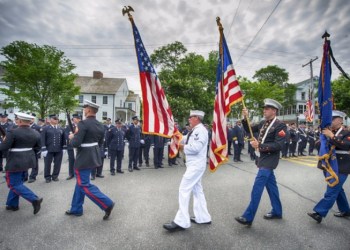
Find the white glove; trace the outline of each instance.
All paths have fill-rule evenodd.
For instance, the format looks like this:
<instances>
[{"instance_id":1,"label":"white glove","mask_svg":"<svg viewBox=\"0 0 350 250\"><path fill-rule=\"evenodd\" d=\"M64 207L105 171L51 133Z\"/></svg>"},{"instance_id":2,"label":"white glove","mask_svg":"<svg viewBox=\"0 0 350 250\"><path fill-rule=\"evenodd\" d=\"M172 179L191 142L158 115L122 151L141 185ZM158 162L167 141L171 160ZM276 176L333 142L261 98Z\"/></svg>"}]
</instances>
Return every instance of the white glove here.
<instances>
[{"instance_id":1,"label":"white glove","mask_svg":"<svg viewBox=\"0 0 350 250\"><path fill-rule=\"evenodd\" d=\"M108 152L106 150L104 154L106 157L108 154Z\"/></svg>"},{"instance_id":2,"label":"white glove","mask_svg":"<svg viewBox=\"0 0 350 250\"><path fill-rule=\"evenodd\" d=\"M63 151L63 155L65 155L67 152L68 151L64 149Z\"/></svg>"},{"instance_id":3,"label":"white glove","mask_svg":"<svg viewBox=\"0 0 350 250\"><path fill-rule=\"evenodd\" d=\"M167 145L171 145L171 142L169 141L168 140Z\"/></svg>"},{"instance_id":4,"label":"white glove","mask_svg":"<svg viewBox=\"0 0 350 250\"><path fill-rule=\"evenodd\" d=\"M288 143L291 144L292 144L292 142Z\"/></svg>"},{"instance_id":5,"label":"white glove","mask_svg":"<svg viewBox=\"0 0 350 250\"><path fill-rule=\"evenodd\" d=\"M236 146L238 143L238 141L235 141Z\"/></svg>"},{"instance_id":6,"label":"white glove","mask_svg":"<svg viewBox=\"0 0 350 250\"><path fill-rule=\"evenodd\" d=\"M145 142L142 138L140 141L141 144L145 144Z\"/></svg>"},{"instance_id":7,"label":"white glove","mask_svg":"<svg viewBox=\"0 0 350 250\"><path fill-rule=\"evenodd\" d=\"M48 152L47 149L46 151L42 151L41 153L41 157L46 157Z\"/></svg>"}]
</instances>

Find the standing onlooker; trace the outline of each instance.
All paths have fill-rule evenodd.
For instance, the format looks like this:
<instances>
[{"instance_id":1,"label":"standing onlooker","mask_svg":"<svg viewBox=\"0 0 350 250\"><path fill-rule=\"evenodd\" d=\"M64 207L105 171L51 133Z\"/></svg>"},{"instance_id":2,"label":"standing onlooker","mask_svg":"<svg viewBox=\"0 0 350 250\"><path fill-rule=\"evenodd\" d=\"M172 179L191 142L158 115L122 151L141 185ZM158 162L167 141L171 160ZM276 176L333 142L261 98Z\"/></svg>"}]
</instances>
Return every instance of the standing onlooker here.
<instances>
[{"instance_id":1,"label":"standing onlooker","mask_svg":"<svg viewBox=\"0 0 350 250\"><path fill-rule=\"evenodd\" d=\"M253 132L259 132L258 139L251 141L252 146L259 151L260 155L257 160L257 167L259 168L253 187L251 195L251 200L243 215L235 218L236 221L244 225L251 225L254 219L265 187L266 187L272 206L272 210L264 215L264 219L270 220L271 219L282 219L282 207L276 180L274 173L274 169L278 166L280 156L280 152L284 144L286 131L286 125L277 119L277 112L283 107L280 103L272 99L264 99L264 109L263 111L265 120L251 128ZM249 131L247 119L248 115L248 110L244 108L242 112L244 116L243 124L246 131Z\"/></svg>"},{"instance_id":2,"label":"standing onlooker","mask_svg":"<svg viewBox=\"0 0 350 250\"><path fill-rule=\"evenodd\" d=\"M296 153L297 143L299 139L298 132L297 132L295 123L291 123L290 126L289 133L290 131L290 136L289 153L289 157L298 157L294 154Z\"/></svg>"},{"instance_id":3,"label":"standing onlooker","mask_svg":"<svg viewBox=\"0 0 350 250\"><path fill-rule=\"evenodd\" d=\"M70 180L70 179L74 178L74 169L75 155L73 146L70 144L69 139L69 135L70 133L74 133L76 131L77 125L81 120L82 119L81 115L77 114L73 114L72 117L72 124L73 128L71 128L68 125L65 130L65 136L67 148L68 162L68 174L69 174L66 180ZM74 132L71 131L71 129L73 129Z\"/></svg>"},{"instance_id":4,"label":"standing onlooker","mask_svg":"<svg viewBox=\"0 0 350 250\"><path fill-rule=\"evenodd\" d=\"M139 167L141 167L143 163L143 158L144 158L146 166L147 167L149 167L149 153L151 145L151 136L147 134L143 133L142 128L143 121L141 119L140 122L141 134L140 141L139 160Z\"/></svg>"},{"instance_id":5,"label":"standing onlooker","mask_svg":"<svg viewBox=\"0 0 350 250\"><path fill-rule=\"evenodd\" d=\"M36 158L36 162L35 166L32 167L31 174L30 173L28 183L31 183L36 181L36 178L38 174L39 170L39 165L38 160L40 156L40 151L35 154ZM35 116L37 116L33 113L30 115L34 118L32 118L30 123L30 127L36 131L40 134L41 132L41 126L37 125L35 122Z\"/></svg>"},{"instance_id":6,"label":"standing onlooker","mask_svg":"<svg viewBox=\"0 0 350 250\"><path fill-rule=\"evenodd\" d=\"M46 179L46 183L50 183L52 179L54 181L59 181L58 177L60 172L63 154L63 147L65 144L65 138L63 129L58 125L59 120L57 114L53 114L49 116L50 120L50 124L42 128L41 137L42 151L42 155L44 158L44 165L45 163L44 172L44 178ZM52 160L54 162L53 171L51 175L51 168Z\"/></svg>"},{"instance_id":7,"label":"standing onlooker","mask_svg":"<svg viewBox=\"0 0 350 250\"><path fill-rule=\"evenodd\" d=\"M233 134L234 132L231 124L227 124L227 134L228 150L228 155L232 155L231 151L232 145L232 141L234 136Z\"/></svg>"},{"instance_id":8,"label":"standing onlooker","mask_svg":"<svg viewBox=\"0 0 350 250\"><path fill-rule=\"evenodd\" d=\"M236 124L233 129L232 136L233 143L234 149L234 162L242 162L241 157L242 147L243 149L244 143L244 133L243 129L241 125L241 121L237 121Z\"/></svg>"},{"instance_id":9,"label":"standing onlooker","mask_svg":"<svg viewBox=\"0 0 350 250\"><path fill-rule=\"evenodd\" d=\"M153 153L154 159L154 165L155 169L162 168L163 168L163 164L162 162L164 154L164 147L167 140L165 137L157 136L159 135L153 135L151 141L151 146L152 144L154 155Z\"/></svg>"},{"instance_id":10,"label":"standing onlooker","mask_svg":"<svg viewBox=\"0 0 350 250\"><path fill-rule=\"evenodd\" d=\"M129 159L128 170L129 172L133 172L133 170L140 170L137 165L138 163L139 152L140 148L141 134L141 130L139 124L138 126L139 121L138 116L133 116L135 117L132 117L133 122L128 128L126 135L129 145Z\"/></svg>"},{"instance_id":11,"label":"standing onlooker","mask_svg":"<svg viewBox=\"0 0 350 250\"><path fill-rule=\"evenodd\" d=\"M186 171L181 181L179 189L179 209L173 221L162 226L168 231L172 232L185 229L191 227L191 222L199 224L211 224L211 217L208 211L206 201L201 182L202 177L206 169L207 161L208 132L202 123L204 116L204 111L192 110L190 113L189 122L192 129L183 139L178 150L183 150L186 156ZM193 194L193 207L194 217L190 217L189 212L189 203L191 198L191 194Z\"/></svg>"},{"instance_id":12,"label":"standing onlooker","mask_svg":"<svg viewBox=\"0 0 350 250\"><path fill-rule=\"evenodd\" d=\"M315 147L315 133L313 127L310 127L308 133L309 151L308 149L309 152L307 153L311 156L314 156L313 152Z\"/></svg>"},{"instance_id":13,"label":"standing onlooker","mask_svg":"<svg viewBox=\"0 0 350 250\"><path fill-rule=\"evenodd\" d=\"M111 128L107 131L107 141L108 149L110 156L110 169L111 175L115 175L115 171L122 174L125 172L121 169L122 165L122 161L124 153L125 143L124 141L125 137L125 132L122 128L122 123L120 119L115 120L116 126ZM115 169L115 160L117 163L117 169Z\"/></svg>"}]
</instances>

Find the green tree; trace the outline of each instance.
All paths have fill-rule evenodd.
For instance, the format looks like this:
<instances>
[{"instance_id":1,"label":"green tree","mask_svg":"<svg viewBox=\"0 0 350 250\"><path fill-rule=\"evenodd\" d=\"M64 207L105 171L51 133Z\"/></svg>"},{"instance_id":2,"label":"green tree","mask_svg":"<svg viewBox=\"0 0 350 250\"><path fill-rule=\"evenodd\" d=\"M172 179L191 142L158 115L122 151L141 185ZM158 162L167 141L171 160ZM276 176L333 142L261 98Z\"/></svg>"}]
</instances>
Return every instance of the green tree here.
<instances>
[{"instance_id":1,"label":"green tree","mask_svg":"<svg viewBox=\"0 0 350 250\"><path fill-rule=\"evenodd\" d=\"M5 69L3 81L8 84L9 89L5 88L0 89L7 97L4 108L16 107L24 111L29 111L37 113L43 118L50 113L58 113L65 110L74 108L77 104L77 100L75 100L75 96L79 94L79 87L74 85L74 80L78 76L71 71L76 67L64 55L62 51L58 50L54 47L46 45L41 46L34 44L30 44L23 41L15 41L10 44L1 48L0 53L7 59L1 62L1 66Z\"/></svg>"},{"instance_id":2,"label":"green tree","mask_svg":"<svg viewBox=\"0 0 350 250\"><path fill-rule=\"evenodd\" d=\"M338 110L344 111L348 116L350 113L350 80L349 80L343 76L341 76L332 82L332 90L336 107L337 111Z\"/></svg>"},{"instance_id":3,"label":"green tree","mask_svg":"<svg viewBox=\"0 0 350 250\"><path fill-rule=\"evenodd\" d=\"M266 81L274 85L278 85L278 86L282 87L288 82L289 78L289 73L284 69L280 68L276 65L270 65L265 68L261 68L260 70L256 71L254 76L252 77L258 81Z\"/></svg>"},{"instance_id":4,"label":"green tree","mask_svg":"<svg viewBox=\"0 0 350 250\"><path fill-rule=\"evenodd\" d=\"M201 109L206 113L205 122L210 122L212 118L215 91L216 69L218 52L211 52L207 60L203 56L192 53L185 54L187 50L180 42L174 42L176 43L164 46L157 50L151 56L152 63L162 69L158 72L159 78L165 91L168 101L174 116L183 123L187 122L187 119L190 109Z\"/></svg>"}]
</instances>

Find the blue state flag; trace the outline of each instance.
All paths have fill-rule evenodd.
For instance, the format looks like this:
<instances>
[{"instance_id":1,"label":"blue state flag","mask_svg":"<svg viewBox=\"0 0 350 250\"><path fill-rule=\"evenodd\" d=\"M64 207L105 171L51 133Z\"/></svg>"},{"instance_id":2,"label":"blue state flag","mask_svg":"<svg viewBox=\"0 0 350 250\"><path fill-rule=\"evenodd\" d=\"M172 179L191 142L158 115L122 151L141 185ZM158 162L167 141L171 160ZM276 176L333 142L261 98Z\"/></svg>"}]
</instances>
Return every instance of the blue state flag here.
<instances>
[{"instance_id":1,"label":"blue state flag","mask_svg":"<svg viewBox=\"0 0 350 250\"><path fill-rule=\"evenodd\" d=\"M321 130L325 129L330 127L332 122L332 113L333 103L331 87L331 75L330 52L330 41L326 39L323 48L323 56L321 65L319 81L318 88L318 99L320 111L320 126ZM320 141L319 160L318 167L324 170L325 175L325 179L328 185L332 187L338 184L338 165L334 146L330 144L326 136L320 133Z\"/></svg>"}]
</instances>

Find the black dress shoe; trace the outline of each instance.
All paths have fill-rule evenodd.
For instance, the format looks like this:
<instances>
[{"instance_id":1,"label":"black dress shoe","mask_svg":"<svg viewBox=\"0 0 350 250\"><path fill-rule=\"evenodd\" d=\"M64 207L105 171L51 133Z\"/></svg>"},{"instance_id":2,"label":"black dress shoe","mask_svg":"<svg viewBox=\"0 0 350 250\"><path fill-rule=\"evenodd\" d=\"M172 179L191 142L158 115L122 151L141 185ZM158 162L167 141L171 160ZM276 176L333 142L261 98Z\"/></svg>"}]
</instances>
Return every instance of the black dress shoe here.
<instances>
[{"instance_id":1,"label":"black dress shoe","mask_svg":"<svg viewBox=\"0 0 350 250\"><path fill-rule=\"evenodd\" d=\"M59 180L57 177L56 178L52 178L53 181L58 182Z\"/></svg>"},{"instance_id":2,"label":"black dress shoe","mask_svg":"<svg viewBox=\"0 0 350 250\"><path fill-rule=\"evenodd\" d=\"M211 224L211 221L207 222L200 223L196 222L195 217L190 217L191 222L195 223L196 224Z\"/></svg>"},{"instance_id":3,"label":"black dress shoe","mask_svg":"<svg viewBox=\"0 0 350 250\"><path fill-rule=\"evenodd\" d=\"M249 226L253 225L252 224L252 222L248 221L247 220L247 219L241 216L239 217L235 217L235 220L241 224Z\"/></svg>"},{"instance_id":4,"label":"black dress shoe","mask_svg":"<svg viewBox=\"0 0 350 250\"><path fill-rule=\"evenodd\" d=\"M129 172L133 172L133 169L131 168L128 169Z\"/></svg>"},{"instance_id":5,"label":"black dress shoe","mask_svg":"<svg viewBox=\"0 0 350 250\"><path fill-rule=\"evenodd\" d=\"M282 219L282 216L280 215L272 214L271 212L266 214L263 216L263 218L268 220L273 219Z\"/></svg>"},{"instance_id":6,"label":"black dress shoe","mask_svg":"<svg viewBox=\"0 0 350 250\"><path fill-rule=\"evenodd\" d=\"M29 178L28 183L32 183L36 181L36 179L30 179Z\"/></svg>"},{"instance_id":7,"label":"black dress shoe","mask_svg":"<svg viewBox=\"0 0 350 250\"><path fill-rule=\"evenodd\" d=\"M111 175L114 176L115 176L115 172L111 172Z\"/></svg>"},{"instance_id":8,"label":"black dress shoe","mask_svg":"<svg viewBox=\"0 0 350 250\"><path fill-rule=\"evenodd\" d=\"M350 217L350 211L346 212L338 212L334 213L334 216L337 217Z\"/></svg>"},{"instance_id":9,"label":"black dress shoe","mask_svg":"<svg viewBox=\"0 0 350 250\"><path fill-rule=\"evenodd\" d=\"M38 199L33 201L32 203L33 207L34 208L33 213L36 214L40 211L42 200L43 202L43 198L38 198Z\"/></svg>"},{"instance_id":10,"label":"black dress shoe","mask_svg":"<svg viewBox=\"0 0 350 250\"><path fill-rule=\"evenodd\" d=\"M179 165L176 163L176 162L172 164L174 165Z\"/></svg>"},{"instance_id":11,"label":"black dress shoe","mask_svg":"<svg viewBox=\"0 0 350 250\"><path fill-rule=\"evenodd\" d=\"M104 214L103 220L107 220L109 217L114 207L115 203L112 204L112 205L108 207L105 211L105 216Z\"/></svg>"},{"instance_id":12,"label":"black dress shoe","mask_svg":"<svg viewBox=\"0 0 350 250\"><path fill-rule=\"evenodd\" d=\"M104 178L104 176L102 175L96 175L96 177L100 178Z\"/></svg>"},{"instance_id":13,"label":"black dress shoe","mask_svg":"<svg viewBox=\"0 0 350 250\"><path fill-rule=\"evenodd\" d=\"M74 178L74 176L70 176L66 178L66 180L70 180Z\"/></svg>"},{"instance_id":14,"label":"black dress shoe","mask_svg":"<svg viewBox=\"0 0 350 250\"><path fill-rule=\"evenodd\" d=\"M158 166L158 168L165 168L162 166Z\"/></svg>"},{"instance_id":15,"label":"black dress shoe","mask_svg":"<svg viewBox=\"0 0 350 250\"><path fill-rule=\"evenodd\" d=\"M184 228L183 228L175 223L175 222L172 221L172 222L164 224L163 227L165 229L171 232L179 231L184 230L186 229Z\"/></svg>"},{"instance_id":16,"label":"black dress shoe","mask_svg":"<svg viewBox=\"0 0 350 250\"><path fill-rule=\"evenodd\" d=\"M65 213L66 215L73 216L78 216L76 217L81 216L84 214L82 213L73 213L69 210L68 209Z\"/></svg>"},{"instance_id":17,"label":"black dress shoe","mask_svg":"<svg viewBox=\"0 0 350 250\"><path fill-rule=\"evenodd\" d=\"M133 168L135 169L133 170L140 170L140 167L139 169L137 166Z\"/></svg>"},{"instance_id":18,"label":"black dress shoe","mask_svg":"<svg viewBox=\"0 0 350 250\"><path fill-rule=\"evenodd\" d=\"M19 206L6 206L6 210L12 211L16 211L19 210Z\"/></svg>"},{"instance_id":19,"label":"black dress shoe","mask_svg":"<svg viewBox=\"0 0 350 250\"><path fill-rule=\"evenodd\" d=\"M91 176L91 180L95 180L95 176Z\"/></svg>"},{"instance_id":20,"label":"black dress shoe","mask_svg":"<svg viewBox=\"0 0 350 250\"><path fill-rule=\"evenodd\" d=\"M307 213L310 217L317 221L317 223L321 223L322 219L322 216L316 212L314 213Z\"/></svg>"},{"instance_id":21,"label":"black dress shoe","mask_svg":"<svg viewBox=\"0 0 350 250\"><path fill-rule=\"evenodd\" d=\"M125 172L121 170L117 170L117 173L119 173L123 174Z\"/></svg>"},{"instance_id":22,"label":"black dress shoe","mask_svg":"<svg viewBox=\"0 0 350 250\"><path fill-rule=\"evenodd\" d=\"M46 179L46 183L50 183L51 181L51 179Z\"/></svg>"}]
</instances>

